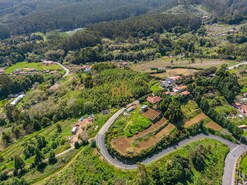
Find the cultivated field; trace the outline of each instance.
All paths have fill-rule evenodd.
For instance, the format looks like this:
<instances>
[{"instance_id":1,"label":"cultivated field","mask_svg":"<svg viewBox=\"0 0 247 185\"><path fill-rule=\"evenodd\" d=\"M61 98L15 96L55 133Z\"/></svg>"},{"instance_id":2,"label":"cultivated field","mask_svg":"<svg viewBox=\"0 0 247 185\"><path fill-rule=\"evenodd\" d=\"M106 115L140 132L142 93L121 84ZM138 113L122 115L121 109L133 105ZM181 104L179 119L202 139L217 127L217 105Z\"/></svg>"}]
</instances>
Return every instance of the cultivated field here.
<instances>
[{"instance_id":1,"label":"cultivated field","mask_svg":"<svg viewBox=\"0 0 247 185\"><path fill-rule=\"evenodd\" d=\"M203 113L200 113L200 114L196 116L192 119L186 122L185 123L185 128L187 128L199 123L201 121L209 117L207 116Z\"/></svg>"},{"instance_id":2,"label":"cultivated field","mask_svg":"<svg viewBox=\"0 0 247 185\"><path fill-rule=\"evenodd\" d=\"M131 65L130 68L136 71L143 72L151 72L151 69L149 68L165 68L168 66L181 66L185 67L202 68L208 68L213 66L218 67L219 67L224 64L226 64L229 66L236 64L238 63L235 61L228 60L214 59L195 59L195 63L193 64L191 63L189 59L180 59L176 60L175 58L173 59L167 57L163 57L152 61L142 62L140 62L136 64ZM192 70L179 69L175 70L175 69L170 71L173 73L181 74L181 72L185 72L188 74L192 74L190 73L194 71ZM174 62L172 65L170 62L172 59ZM169 73L169 70L166 72Z\"/></svg>"},{"instance_id":3,"label":"cultivated field","mask_svg":"<svg viewBox=\"0 0 247 185\"><path fill-rule=\"evenodd\" d=\"M223 128L219 125L216 123L212 121L210 122L205 125L206 127L217 131L221 131Z\"/></svg>"},{"instance_id":4,"label":"cultivated field","mask_svg":"<svg viewBox=\"0 0 247 185\"><path fill-rule=\"evenodd\" d=\"M18 63L6 69L5 72L7 74L13 73L15 70L20 69L25 70L25 68L28 69L28 68L32 68L38 71L49 70L62 70L62 69L59 65L55 64L47 65L48 66L41 64L43 63L37 63L33 62L31 63L25 62L21 62L19 63Z\"/></svg>"},{"instance_id":5,"label":"cultivated field","mask_svg":"<svg viewBox=\"0 0 247 185\"><path fill-rule=\"evenodd\" d=\"M151 126L147 129L137 134L132 137L126 138L128 137L121 137L111 140L111 144L117 151L123 155L134 154L136 154L143 150L147 149L155 145L162 138L171 132L176 127L172 124L168 123L168 121L164 118L161 119L161 120Z\"/></svg>"}]
</instances>

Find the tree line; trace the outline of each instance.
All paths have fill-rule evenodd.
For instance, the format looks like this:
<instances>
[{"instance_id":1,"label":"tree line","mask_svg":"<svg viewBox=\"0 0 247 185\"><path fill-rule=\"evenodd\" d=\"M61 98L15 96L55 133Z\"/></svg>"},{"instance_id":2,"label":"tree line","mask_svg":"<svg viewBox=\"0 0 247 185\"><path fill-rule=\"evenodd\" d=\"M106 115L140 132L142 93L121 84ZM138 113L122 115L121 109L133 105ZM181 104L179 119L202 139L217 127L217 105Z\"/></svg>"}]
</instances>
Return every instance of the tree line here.
<instances>
[{"instance_id":1,"label":"tree line","mask_svg":"<svg viewBox=\"0 0 247 185\"><path fill-rule=\"evenodd\" d=\"M3 99L7 97L11 94L16 94L27 90L32 87L32 86L35 82L40 83L44 80L42 75L36 74L31 74L33 75L23 76L14 76L0 75L0 99Z\"/></svg>"}]
</instances>

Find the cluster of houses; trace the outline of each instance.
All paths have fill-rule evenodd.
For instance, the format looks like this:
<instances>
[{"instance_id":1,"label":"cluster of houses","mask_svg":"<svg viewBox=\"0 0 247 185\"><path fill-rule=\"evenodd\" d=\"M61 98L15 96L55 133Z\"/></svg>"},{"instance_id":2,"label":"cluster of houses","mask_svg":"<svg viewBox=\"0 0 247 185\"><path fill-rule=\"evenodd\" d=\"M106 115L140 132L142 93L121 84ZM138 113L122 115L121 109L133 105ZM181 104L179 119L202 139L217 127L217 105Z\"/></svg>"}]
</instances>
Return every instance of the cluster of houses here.
<instances>
[{"instance_id":1,"label":"cluster of houses","mask_svg":"<svg viewBox=\"0 0 247 185\"><path fill-rule=\"evenodd\" d=\"M242 113L246 115L247 115L247 98L242 98L242 99L232 104L233 106L234 107L240 111Z\"/></svg>"},{"instance_id":2,"label":"cluster of houses","mask_svg":"<svg viewBox=\"0 0 247 185\"><path fill-rule=\"evenodd\" d=\"M169 90L163 93L167 95L174 95L172 96L179 95L181 96L190 95L190 92L186 89L188 89L187 86L183 85L183 84L178 85L178 82L183 78L180 76L175 76L171 77L168 77L165 81L161 81L160 86Z\"/></svg>"},{"instance_id":3,"label":"cluster of houses","mask_svg":"<svg viewBox=\"0 0 247 185\"><path fill-rule=\"evenodd\" d=\"M242 120L243 119L245 115L247 118L247 93L242 94L244 95L244 98L236 100L237 101L233 103L232 106L236 109L241 113L243 114L239 114L239 116ZM239 125L241 126L237 126L240 128L246 130L247 126L245 125Z\"/></svg>"},{"instance_id":4,"label":"cluster of houses","mask_svg":"<svg viewBox=\"0 0 247 185\"><path fill-rule=\"evenodd\" d=\"M53 65L54 63L54 61L52 61L44 60L43 63L43 65L49 66L47 65Z\"/></svg>"},{"instance_id":5,"label":"cluster of houses","mask_svg":"<svg viewBox=\"0 0 247 185\"><path fill-rule=\"evenodd\" d=\"M119 67L122 68L126 67L130 65L130 63L126 61L120 61L119 63Z\"/></svg>"}]
</instances>

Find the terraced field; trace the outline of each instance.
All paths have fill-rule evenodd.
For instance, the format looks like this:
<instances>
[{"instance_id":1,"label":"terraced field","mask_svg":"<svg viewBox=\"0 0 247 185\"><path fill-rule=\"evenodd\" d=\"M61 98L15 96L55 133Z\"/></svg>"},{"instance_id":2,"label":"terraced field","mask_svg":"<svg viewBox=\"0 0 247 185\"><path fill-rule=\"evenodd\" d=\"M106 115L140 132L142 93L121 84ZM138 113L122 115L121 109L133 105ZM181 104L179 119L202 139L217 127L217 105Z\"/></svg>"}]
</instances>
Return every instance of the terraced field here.
<instances>
[{"instance_id":1,"label":"terraced field","mask_svg":"<svg viewBox=\"0 0 247 185\"><path fill-rule=\"evenodd\" d=\"M120 153L124 155L126 155L130 153L137 153L141 151L149 148L155 145L162 138L171 132L175 127L174 125L170 123L164 118L161 119L161 120L151 126L147 129L137 134L132 137L126 138L128 137L121 137L114 139L111 141L111 145Z\"/></svg>"}]
</instances>

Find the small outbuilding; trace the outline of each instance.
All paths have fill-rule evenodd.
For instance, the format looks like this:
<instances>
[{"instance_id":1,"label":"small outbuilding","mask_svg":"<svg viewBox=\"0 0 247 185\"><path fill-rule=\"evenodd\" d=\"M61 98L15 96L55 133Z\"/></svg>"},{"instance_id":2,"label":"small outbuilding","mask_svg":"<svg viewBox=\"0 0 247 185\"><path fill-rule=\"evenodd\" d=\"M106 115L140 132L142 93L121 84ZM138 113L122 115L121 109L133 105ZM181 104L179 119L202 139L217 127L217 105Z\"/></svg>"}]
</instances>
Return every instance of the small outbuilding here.
<instances>
[{"instance_id":1,"label":"small outbuilding","mask_svg":"<svg viewBox=\"0 0 247 185\"><path fill-rule=\"evenodd\" d=\"M72 132L72 133L74 136L77 132L78 128L77 127L73 127Z\"/></svg>"},{"instance_id":2,"label":"small outbuilding","mask_svg":"<svg viewBox=\"0 0 247 185\"><path fill-rule=\"evenodd\" d=\"M141 112L144 112L148 110L148 106L147 105L143 105L141 108Z\"/></svg>"}]
</instances>

